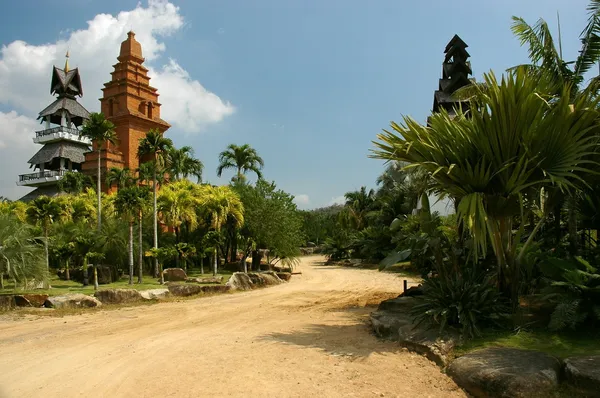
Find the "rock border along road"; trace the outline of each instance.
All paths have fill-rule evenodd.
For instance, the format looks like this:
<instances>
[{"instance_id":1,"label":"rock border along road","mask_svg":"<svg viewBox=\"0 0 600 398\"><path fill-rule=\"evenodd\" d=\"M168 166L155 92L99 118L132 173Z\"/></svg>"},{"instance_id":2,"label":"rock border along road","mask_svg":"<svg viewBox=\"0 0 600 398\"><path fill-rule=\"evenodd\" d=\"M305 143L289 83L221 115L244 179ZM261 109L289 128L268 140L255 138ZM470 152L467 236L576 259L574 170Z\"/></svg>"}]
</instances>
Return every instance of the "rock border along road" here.
<instances>
[{"instance_id":1,"label":"rock border along road","mask_svg":"<svg viewBox=\"0 0 600 398\"><path fill-rule=\"evenodd\" d=\"M368 315L380 301L397 295L402 289L402 280L395 275L369 270L322 266L323 256L303 257L298 269L303 275L295 275L288 283L260 290L144 306L58 317L6 314L0 318L0 397L72 397L81 395L99 397L384 397L465 397L464 392L433 363L419 355L403 351L397 344L379 340L373 336L367 323Z\"/></svg>"}]
</instances>

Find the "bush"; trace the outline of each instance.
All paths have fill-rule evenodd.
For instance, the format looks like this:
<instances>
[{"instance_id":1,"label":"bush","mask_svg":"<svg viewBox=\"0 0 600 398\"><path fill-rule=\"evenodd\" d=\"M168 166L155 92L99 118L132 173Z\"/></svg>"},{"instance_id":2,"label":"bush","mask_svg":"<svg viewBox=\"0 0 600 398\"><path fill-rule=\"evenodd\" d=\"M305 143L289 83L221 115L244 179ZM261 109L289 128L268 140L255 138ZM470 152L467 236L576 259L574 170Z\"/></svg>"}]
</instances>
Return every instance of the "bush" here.
<instances>
[{"instance_id":1,"label":"bush","mask_svg":"<svg viewBox=\"0 0 600 398\"><path fill-rule=\"evenodd\" d=\"M582 323L600 323L600 275L594 267L580 257L570 259L548 258L541 262L540 269L544 276L544 281L547 285L542 291L545 295L544 299L555 305L549 325L550 330L560 330L568 328L574 329Z\"/></svg>"},{"instance_id":2,"label":"bush","mask_svg":"<svg viewBox=\"0 0 600 398\"><path fill-rule=\"evenodd\" d=\"M505 301L492 283L490 277L472 270L468 270L461 273L455 273L444 278L439 277L427 279L423 285L424 295L416 299L420 301L412 310L412 314L415 318L417 325L426 322L439 326L440 333L448 326L459 328L462 334L473 337L481 335L480 326L494 324L498 324L501 319L508 317L508 308Z\"/></svg>"}]
</instances>

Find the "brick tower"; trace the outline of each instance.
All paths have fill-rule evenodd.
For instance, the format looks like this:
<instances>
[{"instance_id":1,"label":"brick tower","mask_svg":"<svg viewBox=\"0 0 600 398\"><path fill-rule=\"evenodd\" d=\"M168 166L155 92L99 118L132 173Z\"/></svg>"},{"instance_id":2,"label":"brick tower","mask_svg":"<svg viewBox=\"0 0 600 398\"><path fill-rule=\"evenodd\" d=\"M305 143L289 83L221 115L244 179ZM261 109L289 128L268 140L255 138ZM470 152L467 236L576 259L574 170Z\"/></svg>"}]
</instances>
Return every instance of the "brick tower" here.
<instances>
[{"instance_id":1,"label":"brick tower","mask_svg":"<svg viewBox=\"0 0 600 398\"><path fill-rule=\"evenodd\" d=\"M171 126L160 118L160 107L157 89L150 85L150 79L147 74L148 69L143 66L142 48L139 42L135 39L135 34L130 31L126 40L121 43L120 53L110 81L104 84L103 96L100 100L101 104L101 112L114 124L118 140L115 145L108 144L101 154L102 176L110 167L128 168L134 172L139 166L137 151L139 142L150 129L158 129L162 134ZM83 169L92 175L97 166L97 148L94 142L94 150L86 154ZM103 192L109 189L102 180Z\"/></svg>"}]
</instances>

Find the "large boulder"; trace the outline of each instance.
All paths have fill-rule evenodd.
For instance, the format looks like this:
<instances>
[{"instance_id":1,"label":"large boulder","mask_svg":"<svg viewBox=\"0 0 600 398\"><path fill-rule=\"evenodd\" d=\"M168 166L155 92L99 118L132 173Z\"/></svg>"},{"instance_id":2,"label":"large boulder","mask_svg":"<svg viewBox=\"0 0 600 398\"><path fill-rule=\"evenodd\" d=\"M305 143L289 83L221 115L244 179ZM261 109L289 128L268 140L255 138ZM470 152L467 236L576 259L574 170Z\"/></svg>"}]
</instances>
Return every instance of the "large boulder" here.
<instances>
[{"instance_id":1,"label":"large boulder","mask_svg":"<svg viewBox=\"0 0 600 398\"><path fill-rule=\"evenodd\" d=\"M222 284L223 280L223 276L218 276L220 277L205 277L207 278L199 277L194 278L189 276L186 280L187 283L211 284Z\"/></svg>"},{"instance_id":2,"label":"large boulder","mask_svg":"<svg viewBox=\"0 0 600 398\"><path fill-rule=\"evenodd\" d=\"M375 333L380 337L399 342L401 346L405 347L412 351L423 354L428 358L441 366L447 366L452 349L460 342L460 337L458 333L452 330L448 329L440 335L437 328L433 329L423 324L416 326L414 323L414 317L410 315L410 311L417 302L413 297L400 297L394 299L386 300L380 303L378 310L372 313L370 317L371 323Z\"/></svg>"},{"instance_id":3,"label":"large boulder","mask_svg":"<svg viewBox=\"0 0 600 398\"><path fill-rule=\"evenodd\" d=\"M44 306L50 308L83 308L98 307L102 305L102 304L97 298L83 294L79 293L74 293L58 296L51 296L45 301Z\"/></svg>"},{"instance_id":4,"label":"large boulder","mask_svg":"<svg viewBox=\"0 0 600 398\"><path fill-rule=\"evenodd\" d=\"M163 271L163 275L164 281L173 282L177 282L186 281L187 277L186 271L181 268L168 268Z\"/></svg>"},{"instance_id":5,"label":"large boulder","mask_svg":"<svg viewBox=\"0 0 600 398\"><path fill-rule=\"evenodd\" d=\"M451 363L447 371L457 384L475 397L530 398L551 396L558 387L561 368L561 363L558 359L541 352L508 348L487 348L470 353L458 358Z\"/></svg>"},{"instance_id":6,"label":"large boulder","mask_svg":"<svg viewBox=\"0 0 600 398\"><path fill-rule=\"evenodd\" d=\"M49 296L46 294L23 294L21 295L15 295L14 297L15 305L21 307L43 307L45 302Z\"/></svg>"},{"instance_id":7,"label":"large boulder","mask_svg":"<svg viewBox=\"0 0 600 398\"><path fill-rule=\"evenodd\" d=\"M229 291L232 287L225 285L208 285L186 284L169 284L168 289L171 294L175 296L185 297L195 295L202 294L206 294L223 293Z\"/></svg>"},{"instance_id":8,"label":"large boulder","mask_svg":"<svg viewBox=\"0 0 600 398\"><path fill-rule=\"evenodd\" d=\"M141 294L137 290L133 289L105 289L94 292L94 296L98 299L104 304L122 304L136 302L142 300Z\"/></svg>"},{"instance_id":9,"label":"large boulder","mask_svg":"<svg viewBox=\"0 0 600 398\"><path fill-rule=\"evenodd\" d=\"M14 296L10 295L3 295L1 296L0 297L0 311L6 311L11 310L15 308L15 303Z\"/></svg>"},{"instance_id":10,"label":"large boulder","mask_svg":"<svg viewBox=\"0 0 600 398\"><path fill-rule=\"evenodd\" d=\"M241 290L243 291L248 290L252 290L253 286L253 283L248 274L243 273L237 272L231 276L225 286L229 286L233 290Z\"/></svg>"},{"instance_id":11,"label":"large boulder","mask_svg":"<svg viewBox=\"0 0 600 398\"><path fill-rule=\"evenodd\" d=\"M600 355L591 356L573 357L565 359L565 375L568 381L584 394L592 396L600 396Z\"/></svg>"},{"instance_id":12,"label":"large boulder","mask_svg":"<svg viewBox=\"0 0 600 398\"><path fill-rule=\"evenodd\" d=\"M234 290L250 290L271 285L275 285L283 283L283 280L278 277L276 272L270 271L265 272L253 272L245 274L246 273L234 273L230 278L226 285L230 286Z\"/></svg>"},{"instance_id":13,"label":"large boulder","mask_svg":"<svg viewBox=\"0 0 600 398\"><path fill-rule=\"evenodd\" d=\"M169 289L148 289L150 290L145 290L139 291L141 298L147 300L158 300L165 299L171 296Z\"/></svg>"}]
</instances>

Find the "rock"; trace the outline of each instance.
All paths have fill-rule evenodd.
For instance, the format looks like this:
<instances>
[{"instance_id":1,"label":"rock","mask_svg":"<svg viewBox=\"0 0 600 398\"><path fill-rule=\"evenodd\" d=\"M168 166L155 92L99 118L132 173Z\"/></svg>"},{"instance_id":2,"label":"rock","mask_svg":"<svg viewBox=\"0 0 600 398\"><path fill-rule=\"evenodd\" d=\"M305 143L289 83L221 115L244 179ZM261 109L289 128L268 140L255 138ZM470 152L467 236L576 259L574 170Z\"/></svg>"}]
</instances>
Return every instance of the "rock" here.
<instances>
[{"instance_id":1,"label":"rock","mask_svg":"<svg viewBox=\"0 0 600 398\"><path fill-rule=\"evenodd\" d=\"M94 297L79 293L74 293L58 296L51 296L45 301L44 306L51 308L76 308L97 307L103 305L98 299Z\"/></svg>"},{"instance_id":2,"label":"rock","mask_svg":"<svg viewBox=\"0 0 600 398\"><path fill-rule=\"evenodd\" d=\"M409 297L422 296L424 293L422 288L422 284L417 286L413 286L409 288L404 292L400 295L397 297Z\"/></svg>"},{"instance_id":3,"label":"rock","mask_svg":"<svg viewBox=\"0 0 600 398\"><path fill-rule=\"evenodd\" d=\"M393 299L386 300L380 303L378 307L378 311L385 311L400 312L409 313L412 308L416 303L412 297L401 297L403 296Z\"/></svg>"},{"instance_id":4,"label":"rock","mask_svg":"<svg viewBox=\"0 0 600 398\"><path fill-rule=\"evenodd\" d=\"M317 246L314 242L307 242L306 247L313 248Z\"/></svg>"},{"instance_id":5,"label":"rock","mask_svg":"<svg viewBox=\"0 0 600 398\"><path fill-rule=\"evenodd\" d=\"M169 289L151 289L147 290L139 291L140 295L143 299L150 300L158 300L165 299L171 296Z\"/></svg>"},{"instance_id":6,"label":"rock","mask_svg":"<svg viewBox=\"0 0 600 398\"><path fill-rule=\"evenodd\" d=\"M42 307L49 296L46 294L24 294L20 295L14 295L14 299L16 306L23 307Z\"/></svg>"},{"instance_id":7,"label":"rock","mask_svg":"<svg viewBox=\"0 0 600 398\"><path fill-rule=\"evenodd\" d=\"M25 283L25 289L28 290L46 289L52 287L48 284L50 283L45 284L44 281L41 281L33 279L31 280L27 280Z\"/></svg>"},{"instance_id":8,"label":"rock","mask_svg":"<svg viewBox=\"0 0 600 398\"><path fill-rule=\"evenodd\" d=\"M558 359L541 352L508 348L487 348L470 353L458 358L452 362L448 368L448 374L454 379L457 384L475 397L504 397L508 398L517 397L550 397L558 387L561 363Z\"/></svg>"},{"instance_id":9,"label":"rock","mask_svg":"<svg viewBox=\"0 0 600 398\"><path fill-rule=\"evenodd\" d=\"M142 300L141 294L137 290L133 289L103 289L95 292L94 296L98 299L104 304L122 304L136 302Z\"/></svg>"},{"instance_id":10,"label":"rock","mask_svg":"<svg viewBox=\"0 0 600 398\"><path fill-rule=\"evenodd\" d=\"M253 286L253 283L250 278L248 274L243 273L239 272L235 272L230 278L226 284L226 286L230 286L231 290L252 290Z\"/></svg>"},{"instance_id":11,"label":"rock","mask_svg":"<svg viewBox=\"0 0 600 398\"><path fill-rule=\"evenodd\" d=\"M289 281L291 278L292 274L288 272L278 272L276 273L278 277L278 278L285 281Z\"/></svg>"},{"instance_id":12,"label":"rock","mask_svg":"<svg viewBox=\"0 0 600 398\"><path fill-rule=\"evenodd\" d=\"M284 281L278 277L276 272L270 271L256 273L254 272L245 274L243 273L234 273L230 278L226 285L231 287L232 290L250 290L265 286L281 284Z\"/></svg>"},{"instance_id":13,"label":"rock","mask_svg":"<svg viewBox=\"0 0 600 398\"><path fill-rule=\"evenodd\" d=\"M204 278L200 277L192 278L188 277L186 280L187 283L211 284L222 284L223 280L223 276L219 276L221 277L210 277Z\"/></svg>"},{"instance_id":14,"label":"rock","mask_svg":"<svg viewBox=\"0 0 600 398\"><path fill-rule=\"evenodd\" d=\"M204 285L206 286L201 286L202 292L206 294L223 293L225 293L231 290L231 287L226 285Z\"/></svg>"},{"instance_id":15,"label":"rock","mask_svg":"<svg viewBox=\"0 0 600 398\"><path fill-rule=\"evenodd\" d=\"M568 381L584 393L593 396L600 395L600 355L592 356L573 357L565 359L565 375Z\"/></svg>"},{"instance_id":16,"label":"rock","mask_svg":"<svg viewBox=\"0 0 600 398\"><path fill-rule=\"evenodd\" d=\"M388 339L399 342L401 346L405 347L415 352L423 354L428 358L441 366L447 366L449 355L460 340L459 334L449 329L440 335L437 329L428 328L427 325L422 325L416 326L413 321L414 317L410 315L411 308L417 303L412 297L400 297L394 299L386 300L381 303L377 311L371 313L370 319L373 328L376 335Z\"/></svg>"},{"instance_id":17,"label":"rock","mask_svg":"<svg viewBox=\"0 0 600 398\"><path fill-rule=\"evenodd\" d=\"M168 268L163 271L163 275L164 281L175 282L182 281L186 281L187 277L187 275L185 271L181 268Z\"/></svg>"},{"instance_id":18,"label":"rock","mask_svg":"<svg viewBox=\"0 0 600 398\"><path fill-rule=\"evenodd\" d=\"M0 311L6 311L11 310L15 308L15 303L14 296L10 295L3 295L1 296L0 297Z\"/></svg>"},{"instance_id":19,"label":"rock","mask_svg":"<svg viewBox=\"0 0 600 398\"><path fill-rule=\"evenodd\" d=\"M179 296L184 297L195 295L202 293L202 286L197 285L193 284L169 284L168 289L171 294L175 296Z\"/></svg>"},{"instance_id":20,"label":"rock","mask_svg":"<svg viewBox=\"0 0 600 398\"><path fill-rule=\"evenodd\" d=\"M168 289L171 294L175 296L185 297L205 293L209 294L212 293L223 293L229 291L232 287L225 285L206 285L202 286L193 284L169 284Z\"/></svg>"}]
</instances>

